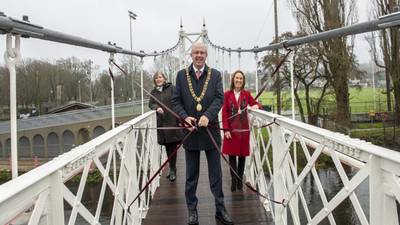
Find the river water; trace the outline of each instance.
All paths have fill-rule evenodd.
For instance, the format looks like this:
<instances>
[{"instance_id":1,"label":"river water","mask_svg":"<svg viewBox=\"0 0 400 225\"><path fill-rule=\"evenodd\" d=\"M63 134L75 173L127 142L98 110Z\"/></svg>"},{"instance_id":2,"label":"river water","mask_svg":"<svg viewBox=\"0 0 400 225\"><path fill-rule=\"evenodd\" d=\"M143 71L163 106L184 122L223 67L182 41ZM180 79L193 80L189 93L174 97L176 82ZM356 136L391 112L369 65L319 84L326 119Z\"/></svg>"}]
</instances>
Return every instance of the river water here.
<instances>
[{"instance_id":1,"label":"river water","mask_svg":"<svg viewBox=\"0 0 400 225\"><path fill-rule=\"evenodd\" d=\"M320 169L317 171L328 200L332 199L340 190L343 186L338 173L335 168L329 168L327 169ZM305 196L308 207L312 216L316 214L322 207L322 202L318 191L317 184L310 173L305 179L302 185L303 192ZM360 225L360 223L352 205L348 198L332 212L335 218L336 224L341 225ZM94 185L89 185L84 192L83 199L84 204L94 215L95 208L96 208L100 191L101 185L96 184ZM356 190L355 192L366 215L367 219L369 219L369 204L368 179L366 179ZM113 199L111 194L108 190L104 201L101 219L102 224L109 224L112 208L112 201ZM307 224L306 216L300 202L299 207L301 224ZM87 224L82 217L78 216L76 224L80 225ZM78 184L70 184L69 186L73 193L76 193L76 191ZM355 171L348 172L349 180L357 172ZM326 219L319 224L324 225L330 225L329 221ZM289 224L293 224L291 222L290 213L288 213L288 218ZM66 210L66 216L70 214L70 210Z\"/></svg>"},{"instance_id":2,"label":"river water","mask_svg":"<svg viewBox=\"0 0 400 225\"><path fill-rule=\"evenodd\" d=\"M317 172L328 201L332 199L343 187L341 180L338 173L335 168L330 168L328 169L319 169ZM323 207L322 201L315 180L310 173L305 179L302 185L302 188L311 216L316 215ZM361 225L357 215L349 198L348 198L343 202L332 212L337 225ZM355 191L356 195L365 214L368 221L369 219L369 183L367 178ZM307 219L300 201L299 206L301 224L307 224ZM358 171L351 171L347 173L350 179ZM328 219L325 219L319 224L324 225L330 225Z\"/></svg>"},{"instance_id":3,"label":"river water","mask_svg":"<svg viewBox=\"0 0 400 225\"><path fill-rule=\"evenodd\" d=\"M99 199L101 188L101 183L96 183L92 184L86 184L86 187L82 196L82 200L81 201L90 212L95 216L97 206ZM104 225L110 224L110 220L112 212L113 204L113 197L112 193L108 187L106 193L104 199L102 210L100 218L100 223ZM71 206L67 203L63 206L65 206L65 212L66 224L68 224L68 219L70 218L71 210ZM68 188L76 195L78 189L79 183L67 183ZM86 225L88 224L85 219L78 214L75 225Z\"/></svg>"}]
</instances>

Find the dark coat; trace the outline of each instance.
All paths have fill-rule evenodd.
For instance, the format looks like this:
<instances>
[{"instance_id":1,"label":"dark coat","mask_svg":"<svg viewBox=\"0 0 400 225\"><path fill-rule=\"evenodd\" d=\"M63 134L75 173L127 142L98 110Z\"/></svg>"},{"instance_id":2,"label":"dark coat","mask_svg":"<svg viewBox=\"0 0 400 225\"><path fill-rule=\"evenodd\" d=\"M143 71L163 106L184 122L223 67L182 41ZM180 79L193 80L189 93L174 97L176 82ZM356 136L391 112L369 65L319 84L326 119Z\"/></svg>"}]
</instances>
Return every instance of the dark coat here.
<instances>
[{"instance_id":1,"label":"dark coat","mask_svg":"<svg viewBox=\"0 0 400 225\"><path fill-rule=\"evenodd\" d=\"M222 114L223 128L231 130L236 129L249 129L248 115L247 110L243 110L249 105L252 106L257 104L261 107L259 103L252 97L250 92L243 90L241 92L238 101L236 101L234 91L231 90L224 93L224 103L222 109ZM228 155L235 156L249 156L249 139L250 131L240 132L231 131L232 138L228 139L224 138L223 143L223 153ZM232 116L238 113L239 105L242 112L240 115Z\"/></svg>"},{"instance_id":2,"label":"dark coat","mask_svg":"<svg viewBox=\"0 0 400 225\"><path fill-rule=\"evenodd\" d=\"M184 69L178 72L176 80L176 87L173 94L172 103L173 109L184 119L189 116L196 118L198 122L201 116L204 115L209 119L210 130L219 147L221 144L221 139L218 120L218 113L222 106L224 97L221 77L221 73L213 68L211 71L211 76L206 93L201 102L202 106L202 110L200 112L196 111L196 102L190 93L186 76L186 70ZM184 148L187 150L207 150L215 148L205 128L201 128L193 133L192 133L184 143ZM207 75L207 73L210 68L206 65L202 75L198 81L195 77L195 73L192 64L189 67L189 73L193 86L194 91L198 97L199 96L203 88Z\"/></svg>"},{"instance_id":3,"label":"dark coat","mask_svg":"<svg viewBox=\"0 0 400 225\"><path fill-rule=\"evenodd\" d=\"M154 99L155 98L150 97L149 104L149 109L155 110L160 107L164 110L164 114L157 113L157 127L174 127L178 126L178 119L169 112L163 107L158 104ZM169 143L178 142L182 140L183 134L181 130L157 130L158 139L158 143L162 145ZM172 95L174 88L171 83L164 84L161 92L155 88L151 92L151 94L169 108L171 109L171 101Z\"/></svg>"}]
</instances>

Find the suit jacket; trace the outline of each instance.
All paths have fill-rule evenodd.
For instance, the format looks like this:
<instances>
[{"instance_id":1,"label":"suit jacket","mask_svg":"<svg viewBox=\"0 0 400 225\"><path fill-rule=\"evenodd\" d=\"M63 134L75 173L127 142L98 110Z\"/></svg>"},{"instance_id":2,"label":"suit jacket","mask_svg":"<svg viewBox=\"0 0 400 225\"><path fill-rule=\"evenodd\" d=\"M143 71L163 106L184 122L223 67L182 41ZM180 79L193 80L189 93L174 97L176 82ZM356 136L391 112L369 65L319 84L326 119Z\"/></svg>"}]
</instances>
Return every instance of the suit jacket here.
<instances>
[{"instance_id":1,"label":"suit jacket","mask_svg":"<svg viewBox=\"0 0 400 225\"><path fill-rule=\"evenodd\" d=\"M160 105L151 97L149 101L149 109L155 110L159 107L163 108L164 113L162 114L157 113L157 127L176 127L178 124L178 119L164 108ZM164 145L169 143L178 142L182 140L182 134L181 130L157 130L157 138L159 144ZM163 86L162 91L160 91L155 88L151 91L151 94L160 101L167 107L171 108L171 100L174 87L171 83L165 83Z\"/></svg>"},{"instance_id":2,"label":"suit jacket","mask_svg":"<svg viewBox=\"0 0 400 225\"><path fill-rule=\"evenodd\" d=\"M236 101L234 91L231 90L224 93L224 103L222 109L222 114L223 128L231 130L231 134L232 138L228 139L224 138L223 145L223 153L228 155L235 156L249 156L249 137L250 133L249 131L241 132L235 132L234 129L249 129L248 115L247 110L245 110L248 105L252 106L257 104L260 108L260 104L256 101L254 99L248 91L244 90L241 91L238 101ZM238 113L239 107L242 112L240 115L232 116Z\"/></svg>"},{"instance_id":3,"label":"suit jacket","mask_svg":"<svg viewBox=\"0 0 400 225\"><path fill-rule=\"evenodd\" d=\"M172 99L172 104L174 111L184 119L189 116L195 117L198 121L201 116L204 115L209 119L210 130L219 147L221 144L221 139L218 120L218 113L222 106L224 98L221 74L218 70L212 69L206 65L202 75L198 81L196 77L192 64L188 68L195 95L200 96L202 90L209 70L211 69L211 76L206 93L201 102L202 109L199 113L196 109L196 102L190 92L186 75L186 69L179 71L177 75L175 88ZM205 128L201 128L193 133L192 133L184 143L184 148L187 150L206 150L215 148Z\"/></svg>"}]
</instances>

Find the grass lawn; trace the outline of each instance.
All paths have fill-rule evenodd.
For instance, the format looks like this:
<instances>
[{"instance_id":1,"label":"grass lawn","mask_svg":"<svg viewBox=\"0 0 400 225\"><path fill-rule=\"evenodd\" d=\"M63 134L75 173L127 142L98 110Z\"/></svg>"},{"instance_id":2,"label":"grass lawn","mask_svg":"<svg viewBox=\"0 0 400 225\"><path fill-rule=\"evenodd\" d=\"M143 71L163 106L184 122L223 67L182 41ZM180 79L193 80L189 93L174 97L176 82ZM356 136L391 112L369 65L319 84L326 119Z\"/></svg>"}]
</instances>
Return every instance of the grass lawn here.
<instances>
[{"instance_id":1,"label":"grass lawn","mask_svg":"<svg viewBox=\"0 0 400 225\"><path fill-rule=\"evenodd\" d=\"M353 138L357 138L365 140L372 143L373 144L387 148L397 151L400 151L400 138L398 138L399 129L397 127L395 132L395 127L387 127L386 129L380 128L370 129L364 130L360 129L354 130L351 131L351 137ZM394 131L395 133L396 131L396 136L394 136ZM394 139L393 140L394 137L398 137Z\"/></svg>"},{"instance_id":2,"label":"grass lawn","mask_svg":"<svg viewBox=\"0 0 400 225\"><path fill-rule=\"evenodd\" d=\"M370 111L378 112L382 112L386 111L386 95L382 93L382 89L375 88L375 111L374 108L374 92L372 87L364 87L360 89L353 87L349 89L350 95L350 100L351 112L353 113L372 112ZM276 107L276 94L270 91L268 91L263 93L260 97L263 105L270 105L273 103L275 109ZM283 110L290 110L291 106L291 94L289 90L286 90L281 93L282 98ZM325 108L331 109L335 107L335 101L333 93L326 96L323 104ZM320 94L320 89L315 89L311 91L311 96L315 98ZM303 103L303 108L305 104L305 97L304 91L300 91L299 93ZM255 95L255 93L252 94Z\"/></svg>"},{"instance_id":3,"label":"grass lawn","mask_svg":"<svg viewBox=\"0 0 400 225\"><path fill-rule=\"evenodd\" d=\"M353 129L364 129L379 128L383 128L383 126L382 122L374 122L372 123L354 123L353 125Z\"/></svg>"}]
</instances>

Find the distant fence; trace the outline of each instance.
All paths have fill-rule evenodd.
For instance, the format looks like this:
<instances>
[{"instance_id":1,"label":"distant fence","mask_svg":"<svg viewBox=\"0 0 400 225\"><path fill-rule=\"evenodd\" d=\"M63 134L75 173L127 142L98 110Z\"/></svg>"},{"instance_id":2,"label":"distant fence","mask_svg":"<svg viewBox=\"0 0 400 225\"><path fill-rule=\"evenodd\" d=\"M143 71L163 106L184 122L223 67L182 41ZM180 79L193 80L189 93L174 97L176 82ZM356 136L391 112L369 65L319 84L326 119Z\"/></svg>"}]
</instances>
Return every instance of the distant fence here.
<instances>
[{"instance_id":1,"label":"distant fence","mask_svg":"<svg viewBox=\"0 0 400 225\"><path fill-rule=\"evenodd\" d=\"M357 102L351 101L350 106L350 111L352 114L357 113L370 113L368 112L380 113L387 112L387 102L384 100L378 99L375 101L363 101ZM263 98L262 101L263 109L267 111L276 111L276 98ZM320 107L320 114L328 114L332 113L336 111L336 106L335 102L329 102L327 103L323 103ZM286 97L282 100L282 111L290 111L292 106L290 96ZM310 101L313 109L315 106L315 100ZM302 103L306 114L307 110L304 103ZM298 112L298 106L295 102L295 108ZM393 107L391 111L394 111Z\"/></svg>"}]
</instances>

